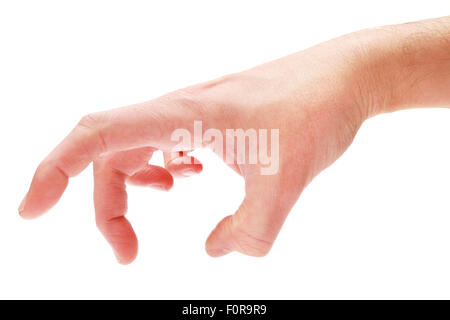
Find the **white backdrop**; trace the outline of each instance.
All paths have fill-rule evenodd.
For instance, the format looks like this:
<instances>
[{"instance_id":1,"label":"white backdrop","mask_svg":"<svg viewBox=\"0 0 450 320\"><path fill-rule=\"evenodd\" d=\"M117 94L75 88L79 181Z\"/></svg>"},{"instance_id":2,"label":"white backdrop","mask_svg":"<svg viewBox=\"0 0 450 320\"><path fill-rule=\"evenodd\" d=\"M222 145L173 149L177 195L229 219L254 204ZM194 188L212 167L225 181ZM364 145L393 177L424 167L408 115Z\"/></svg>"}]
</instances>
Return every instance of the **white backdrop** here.
<instances>
[{"instance_id":1,"label":"white backdrop","mask_svg":"<svg viewBox=\"0 0 450 320\"><path fill-rule=\"evenodd\" d=\"M292 53L333 37L367 27L405 22L450 14L449 1L165 1L15 1L0 1L0 137L1 141L0 280L0 298L357 298L450 298L450 147L450 109L413 110L375 117L365 123L349 150L332 166L319 175L306 190L292 211L270 254L264 258L252 258L236 254L217 259L210 258L204 251L205 238L221 218L234 212L243 197L244 181L210 152L202 150L194 152L204 164L204 172L199 176L177 181L170 193L129 186L129 215L140 241L140 252L136 261L128 266L118 265L109 247L95 227L92 198L92 167L72 180L64 196L55 208L38 220L26 221L18 216L17 209L37 165L69 131L84 114L147 100L178 88L240 70ZM154 162L161 163L162 157L159 153Z\"/></svg>"}]
</instances>

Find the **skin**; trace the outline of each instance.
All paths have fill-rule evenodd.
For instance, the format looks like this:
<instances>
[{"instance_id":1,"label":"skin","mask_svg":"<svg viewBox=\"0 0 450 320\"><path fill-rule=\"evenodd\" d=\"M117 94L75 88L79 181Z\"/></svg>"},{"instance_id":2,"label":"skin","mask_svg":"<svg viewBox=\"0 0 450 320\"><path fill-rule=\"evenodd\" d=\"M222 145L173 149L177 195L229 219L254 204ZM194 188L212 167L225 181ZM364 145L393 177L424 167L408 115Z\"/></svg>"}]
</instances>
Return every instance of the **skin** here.
<instances>
[{"instance_id":1,"label":"skin","mask_svg":"<svg viewBox=\"0 0 450 320\"><path fill-rule=\"evenodd\" d=\"M188 156L188 150L173 150L177 142L170 139L171 132L180 127L193 131L194 120L202 120L204 129L215 128L224 132L228 128L279 128L279 169L276 175L260 175L260 164L230 164L245 180L246 197L237 211L220 222L207 239L206 250L214 258L235 251L254 256L263 256L268 253L290 210L306 186L317 174L335 161L351 143L359 128L366 119L377 114L412 107L430 107L450 105L450 16L437 19L360 31L324 43L252 69L182 89L143 103L84 116L72 131L42 162L37 169L28 192L19 209L20 216L27 219L38 217L55 205L63 193L70 177L74 177L93 162L95 186L94 196L97 225L112 247L120 263L127 264L133 261L137 254L137 237L125 216L127 205L126 183L169 190L173 183L173 176L180 177L201 172L201 164ZM148 162L155 150L165 151L165 168L149 165Z\"/></svg>"}]
</instances>

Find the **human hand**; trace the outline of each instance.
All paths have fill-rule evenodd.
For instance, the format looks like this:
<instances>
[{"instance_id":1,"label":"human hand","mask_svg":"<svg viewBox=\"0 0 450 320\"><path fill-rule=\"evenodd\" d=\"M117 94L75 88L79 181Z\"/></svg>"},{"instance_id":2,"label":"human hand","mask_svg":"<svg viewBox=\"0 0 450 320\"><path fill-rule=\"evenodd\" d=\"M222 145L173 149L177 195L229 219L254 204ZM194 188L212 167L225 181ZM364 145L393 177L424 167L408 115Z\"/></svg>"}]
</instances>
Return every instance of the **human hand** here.
<instances>
[{"instance_id":1,"label":"human hand","mask_svg":"<svg viewBox=\"0 0 450 320\"><path fill-rule=\"evenodd\" d=\"M386 97L386 87L392 86L392 77L382 77L378 67L380 49L367 52L359 34L336 39L295 54L246 71L176 91L151 101L85 116L65 139L39 165L27 194L19 209L23 218L35 218L47 211L59 200L67 185L69 177L74 177L93 161L95 182L94 197L97 225L113 248L119 262L126 264L134 260L137 253L137 239L131 226L125 217L127 200L125 184L152 185L167 191L173 183L172 175L201 171L201 165L183 153L182 158L176 156L177 152L188 152L197 147L210 147L245 179L246 196L238 210L221 221L207 239L206 250L212 256L220 256L235 251L254 256L262 256L268 253L287 215L305 187L318 173L336 160L350 144L358 129L367 117L386 110L382 107L402 105L399 99L405 92ZM273 170L266 171L268 164L260 159L261 140L245 146L244 151L224 145L218 146L207 139L198 144L194 143L181 144L173 138L173 133L184 128L195 138L195 123L201 121L203 131L216 132L227 138L227 129L256 130L267 130ZM149 165L148 161L155 150L163 150L166 155L166 169ZM272 130L278 130L279 138L270 141ZM257 162L248 161L256 153Z\"/></svg>"}]
</instances>

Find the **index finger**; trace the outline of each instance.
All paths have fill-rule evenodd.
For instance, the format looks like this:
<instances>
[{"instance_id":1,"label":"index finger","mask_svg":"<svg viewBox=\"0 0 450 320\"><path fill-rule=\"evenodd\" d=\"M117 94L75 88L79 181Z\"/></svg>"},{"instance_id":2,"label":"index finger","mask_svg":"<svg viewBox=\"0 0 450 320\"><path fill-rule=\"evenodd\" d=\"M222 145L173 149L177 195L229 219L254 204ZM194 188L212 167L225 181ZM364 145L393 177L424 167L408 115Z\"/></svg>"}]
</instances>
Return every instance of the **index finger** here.
<instances>
[{"instance_id":1,"label":"index finger","mask_svg":"<svg viewBox=\"0 0 450 320\"><path fill-rule=\"evenodd\" d=\"M195 106L192 100L183 95L173 94L145 103L120 108L85 116L62 142L42 161L36 171L28 192L19 208L20 215L25 218L35 218L50 209L59 199L67 186L69 177L75 176L85 168L96 158L103 153L147 146L151 146L160 149L169 150L177 143L170 140L170 134L177 128L182 127L189 128L198 116Z\"/></svg>"}]
</instances>

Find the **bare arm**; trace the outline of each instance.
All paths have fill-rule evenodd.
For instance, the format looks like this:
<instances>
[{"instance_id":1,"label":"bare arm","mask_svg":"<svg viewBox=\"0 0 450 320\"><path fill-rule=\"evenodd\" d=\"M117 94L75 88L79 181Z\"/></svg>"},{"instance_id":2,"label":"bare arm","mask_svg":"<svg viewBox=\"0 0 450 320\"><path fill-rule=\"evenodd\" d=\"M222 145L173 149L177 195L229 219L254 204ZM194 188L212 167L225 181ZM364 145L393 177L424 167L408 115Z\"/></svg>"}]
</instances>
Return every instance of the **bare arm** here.
<instances>
[{"instance_id":1,"label":"bare arm","mask_svg":"<svg viewBox=\"0 0 450 320\"><path fill-rule=\"evenodd\" d=\"M170 188L177 164L179 173L201 171L200 165L177 163L184 156L166 157L166 168L149 166L148 161L156 149L177 154L208 145L229 165L246 180L245 198L236 212L225 217L212 232L206 243L206 250L212 256L220 256L235 251L254 256L262 256L268 253L287 215L305 187L317 174L335 161L348 147L360 126L369 116L410 107L426 107L450 105L450 17L360 31L316 46L252 69L186 88L147 102L85 116L65 139L42 162L37 169L29 190L18 211L25 218L36 218L55 205L63 193L69 180L93 162L95 186L94 197L97 225L111 245L120 263L130 263L137 255L137 237L125 216L127 205L126 183L157 186L162 189ZM184 133L195 136L195 124L202 121L203 130L215 130L216 137L226 137L230 129L242 129L249 133L277 130L278 134L269 142L272 170L267 171L267 161L262 161L260 149L247 146L241 151L248 152L244 162L238 160L242 153L225 145L219 147L204 142L199 145L181 145L170 137L178 129L184 129ZM253 146L261 146L264 141L260 138ZM252 158L257 162L246 161Z\"/></svg>"}]
</instances>

